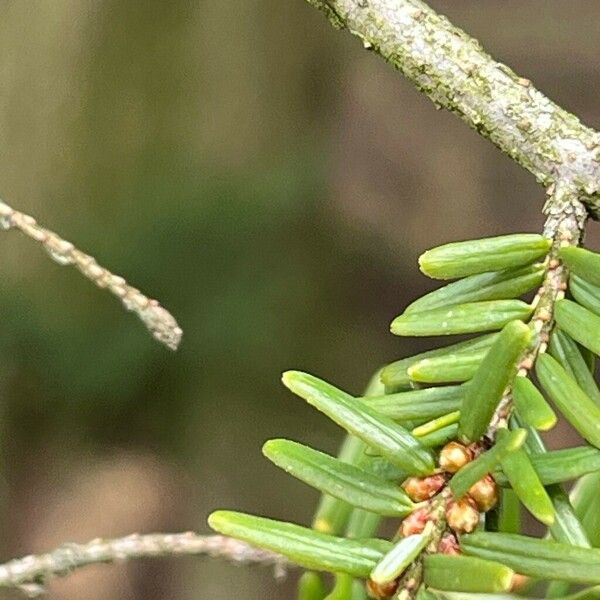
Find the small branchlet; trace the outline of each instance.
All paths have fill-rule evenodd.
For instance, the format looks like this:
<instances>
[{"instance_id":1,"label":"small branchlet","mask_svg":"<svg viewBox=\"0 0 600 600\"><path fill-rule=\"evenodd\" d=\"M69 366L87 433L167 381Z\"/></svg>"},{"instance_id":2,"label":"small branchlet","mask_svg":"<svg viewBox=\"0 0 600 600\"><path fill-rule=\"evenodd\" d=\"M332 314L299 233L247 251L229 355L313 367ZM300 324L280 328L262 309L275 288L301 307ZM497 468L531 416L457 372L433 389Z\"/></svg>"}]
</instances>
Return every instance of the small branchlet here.
<instances>
[{"instance_id":1,"label":"small branchlet","mask_svg":"<svg viewBox=\"0 0 600 600\"><path fill-rule=\"evenodd\" d=\"M0 587L9 588L18 588L31 598L45 594L47 581L55 577L63 577L85 566L125 561L130 559L175 556L194 556L203 555L213 558L223 559L238 565L257 565L273 567L278 578L284 576L289 563L280 555L253 547L243 542L219 535L203 536L191 532L171 534L154 534L142 535L134 534L123 538L113 539L97 539L85 544L66 544L46 554L28 556L8 562L0 566Z\"/></svg>"},{"instance_id":2,"label":"small branchlet","mask_svg":"<svg viewBox=\"0 0 600 600\"><path fill-rule=\"evenodd\" d=\"M93 257L79 250L71 243L63 239L55 233L39 225L33 217L17 211L0 200L0 229L5 230L16 229L42 246L54 261L61 265L73 265L88 279L100 288L106 289L119 299L127 310L135 312L156 340L173 350L178 349L183 333L175 319L159 302L146 296L139 290L129 285L124 278L112 273L107 269L99 265Z\"/></svg>"},{"instance_id":3,"label":"small branchlet","mask_svg":"<svg viewBox=\"0 0 600 600\"><path fill-rule=\"evenodd\" d=\"M501 331L493 342L485 336L394 362L381 378L390 401L382 418L370 410L364 420L352 397L330 386L306 381L292 390L378 452L394 467L405 470L404 492L419 505L401 521L398 535L404 539L391 549L381 544L382 560L373 559L378 584L389 584L389 590L367 586L373 597L412 600L428 585L437 590L502 594L517 588L522 578L516 572L539 579L562 579L567 592L571 583L600 585L600 551L591 550L585 529L559 487L544 488L543 471L533 459L544 457L545 449L534 428L551 429L556 420L543 398L527 411L527 428L506 431L523 418L512 403L515 375L526 377L535 366L541 385L572 426L596 449L600 448L600 392L593 378L593 355L600 352L600 255L570 248L580 243L588 216L598 217L600 136L539 93L531 83L495 61L475 41L420 1L308 0L324 11L336 26L344 26L385 59L396 66L439 106L452 110L536 176L550 196L544 210L547 218L543 235L527 234L451 243L424 253L419 262L422 272L436 279L460 279L411 304L390 326L394 334L408 336L441 336ZM550 526L562 519L550 532L559 543L484 531L494 520L485 515L498 503L497 468L508 480L516 496L538 520ZM395 427L388 415L396 415L394 401L406 411L402 390L425 383L454 384L466 381L457 420L444 420L456 405L431 415L432 408L413 407L412 417L428 422L412 431L412 441L402 425ZM294 529L295 548L288 551L290 558L315 566L309 550L313 532ZM573 345L558 358L537 359L549 349L556 321ZM395 556L396 549L416 543L433 526L431 541L418 555ZM569 270L584 281L573 302L563 299L569 287ZM265 533L263 521L239 534L260 543ZM444 392L432 388L421 396L448 400L456 392L448 387ZM392 555L400 560L388 581L380 577ZM565 468L553 463L553 483L571 478ZM355 561L347 570L368 580L368 568ZM441 446L436 470L422 453ZM348 541L337 537L330 560L341 566L336 549ZM524 302L520 297L537 288L533 302ZM515 477L526 472L528 485L519 485ZM525 266L534 267L533 272L517 271ZM596 508L594 520L600 523L600 511ZM511 522L506 530L519 529Z\"/></svg>"},{"instance_id":4,"label":"small branchlet","mask_svg":"<svg viewBox=\"0 0 600 600\"><path fill-rule=\"evenodd\" d=\"M332 549L322 568L365 577L372 598L414 600L422 585L458 591L509 592L520 564L504 553L493 563L482 561L462 541L477 537L493 520L486 515L499 503L497 476L508 482L519 500L541 522L552 527L557 514L542 481L547 476L523 447L531 429L509 426L514 412L512 393L517 372L522 386L526 362L536 366L538 379L561 412L592 446L600 447L600 408L585 394L597 390L591 374L574 341L569 348L579 356L575 371L584 374L585 392L556 359L544 355L555 317L564 331L595 353L600 353L600 285L597 302L586 299L589 309L562 298L566 272L562 259L588 280L600 279L600 254L582 251L565 253L565 233L571 230L570 240L578 241L581 222L567 211L561 220L552 215L552 240L537 234L520 234L449 244L426 253L420 268L439 277L464 277L459 281L434 292L436 307L405 313L395 320L399 335L446 335L449 322L456 334L501 330L482 353L476 355L470 381L458 390L455 385L388 394L385 407L392 412L396 401L415 418L434 417L411 432L368 404L368 392L362 401L313 376L293 371L283 375L285 385L379 454L387 467L363 471L364 452L352 457L353 467L294 442L295 459L288 470L304 481L362 509L401 519L395 543L366 539L365 546L356 548L356 540L327 536L293 525L232 513L219 513L209 522L218 531L279 551L302 565L314 566L313 544ZM532 283L541 286L532 305L512 297L524 293L520 279L523 267L539 259L544 275ZM547 404L539 401L527 414L533 427L552 427L556 419L540 418L537 412L547 413ZM431 351L451 362L464 360L465 347L454 345ZM550 476L569 479L572 472L552 462ZM590 574L581 569L578 582L600 583L600 571ZM411 475L400 478L401 486L378 473L397 473L398 468ZM539 561L523 574L539 577ZM409 371L411 358L394 363ZM571 512L566 528L578 523L576 516ZM530 382L526 385L529 396L539 395ZM458 412L454 397L457 393L463 394ZM486 337L469 341L468 351ZM579 560L595 561L594 556L583 555ZM348 553L342 557L338 551L347 545ZM372 497L364 494L365 487L376 494ZM451 384L455 381L449 378L436 383ZM365 565L363 551L372 557ZM461 303L461 293L471 302ZM277 442L271 441L264 446L270 449ZM481 571L487 573L474 584ZM382 553L379 561L371 553ZM333 503L328 510L341 508ZM600 470L600 462L590 470ZM519 273L514 282L511 273Z\"/></svg>"}]
</instances>

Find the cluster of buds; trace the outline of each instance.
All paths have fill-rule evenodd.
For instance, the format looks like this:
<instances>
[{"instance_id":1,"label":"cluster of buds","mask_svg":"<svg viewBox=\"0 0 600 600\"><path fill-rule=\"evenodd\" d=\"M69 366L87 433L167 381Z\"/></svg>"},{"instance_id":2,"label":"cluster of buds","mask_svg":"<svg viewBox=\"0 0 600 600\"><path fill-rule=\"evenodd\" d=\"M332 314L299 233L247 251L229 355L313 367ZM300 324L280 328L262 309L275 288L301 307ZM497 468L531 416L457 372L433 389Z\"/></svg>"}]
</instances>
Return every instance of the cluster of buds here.
<instances>
[{"instance_id":1,"label":"cluster of buds","mask_svg":"<svg viewBox=\"0 0 600 600\"><path fill-rule=\"evenodd\" d=\"M444 486L447 478L442 474L435 474L427 477L408 477L402 485L408 495L414 502L424 502L434 497ZM429 506L423 506L409 514L402 522L398 532L401 537L405 537L422 533L432 517ZM389 600L394 597L399 587L400 578L383 583L379 583L370 579L366 581L366 586L369 597L375 600Z\"/></svg>"},{"instance_id":2,"label":"cluster of buds","mask_svg":"<svg viewBox=\"0 0 600 600\"><path fill-rule=\"evenodd\" d=\"M447 444L440 453L439 464L443 472L424 477L413 476L406 479L402 486L409 497L415 502L428 502L407 516L402 522L398 533L402 538L423 532L429 521L437 519L431 500L444 489L449 476L454 474L476 458L479 449L474 445L468 446L454 441ZM443 535L437 544L437 551L443 554L452 555L461 554L457 534L473 532L479 523L481 514L490 510L496 505L498 497L497 485L492 476L488 474L474 484L462 498L449 500L445 506L446 522L450 530ZM393 597L399 586L399 580L388 582L382 585L369 579L367 589L370 597L376 600L387 600Z\"/></svg>"},{"instance_id":3,"label":"cluster of buds","mask_svg":"<svg viewBox=\"0 0 600 600\"><path fill-rule=\"evenodd\" d=\"M447 523L452 530L457 533L470 533L477 527L481 512L486 512L490 510L496 505L498 497L497 485L491 475L487 475L472 486L464 497L458 500L453 500L448 503L446 514ZM440 454L440 466L449 473L455 473L475 458L475 450L457 442L450 442L442 450Z\"/></svg>"}]
</instances>

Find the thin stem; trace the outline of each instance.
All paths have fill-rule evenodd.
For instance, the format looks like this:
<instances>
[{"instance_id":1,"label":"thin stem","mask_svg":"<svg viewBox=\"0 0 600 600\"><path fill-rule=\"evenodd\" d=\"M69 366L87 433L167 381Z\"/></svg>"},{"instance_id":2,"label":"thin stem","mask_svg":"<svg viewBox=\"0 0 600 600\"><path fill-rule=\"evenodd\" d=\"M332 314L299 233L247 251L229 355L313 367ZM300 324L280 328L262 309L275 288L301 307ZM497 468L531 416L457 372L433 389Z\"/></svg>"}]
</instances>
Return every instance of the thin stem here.
<instances>
[{"instance_id":1,"label":"thin stem","mask_svg":"<svg viewBox=\"0 0 600 600\"><path fill-rule=\"evenodd\" d=\"M419 0L307 0L311 4L324 11L334 26L347 29L360 38L366 48L373 50L398 69L438 106L456 114L530 172L547 188L558 182L567 183L585 203L592 214L598 218L600 211L600 133L580 123L579 119L550 100L532 85L530 81L519 76L485 52L480 43Z\"/></svg>"},{"instance_id":2,"label":"thin stem","mask_svg":"<svg viewBox=\"0 0 600 600\"><path fill-rule=\"evenodd\" d=\"M240 541L218 535L202 536L191 532L174 534L157 534L141 535L135 534L122 538L105 540L101 539L93 540L86 544L66 544L46 554L28 556L8 562L0 566L0 587L19 588L31 598L44 594L46 581L54 577L63 577L78 569L89 565L121 561L138 558L190 555L204 555L214 558L221 558L239 565L253 564L274 567L276 576L282 576L290 565L282 556L269 551L258 549Z\"/></svg>"},{"instance_id":3,"label":"thin stem","mask_svg":"<svg viewBox=\"0 0 600 600\"><path fill-rule=\"evenodd\" d=\"M567 245L579 245L584 235L587 212L572 188L561 183L553 187L551 196L546 204L545 210L547 217L544 234L554 242L547 258L544 280L533 302L535 308L531 319L531 323L535 333L534 341L520 363L520 374L524 375L533 367L538 355L546 351L554 321L554 307L557 300L563 298L567 287L568 273L566 269L558 259L558 249ZM512 390L508 390L499 405L492 420L487 436L493 440L499 426L505 425L512 410Z\"/></svg>"},{"instance_id":4,"label":"thin stem","mask_svg":"<svg viewBox=\"0 0 600 600\"><path fill-rule=\"evenodd\" d=\"M429 505L429 522L433 524L431 539L426 549L425 553L420 555L418 559L410 566L400 580L398 600L411 600L417 596L418 589L421 585L423 576L423 564L424 554L437 553L443 536L448 530L446 518L446 511L448 504L452 498L450 489L447 485L440 493L430 500Z\"/></svg>"},{"instance_id":5,"label":"thin stem","mask_svg":"<svg viewBox=\"0 0 600 600\"><path fill-rule=\"evenodd\" d=\"M61 265L73 265L89 280L99 287L108 289L113 295L120 299L125 308L137 314L154 338L171 349L176 350L180 343L183 332L172 315L155 300L148 297L127 283L125 279L100 266L93 257L84 253L55 233L39 225L34 218L18 211L0 201L0 230L16 229L42 246L54 261Z\"/></svg>"}]
</instances>

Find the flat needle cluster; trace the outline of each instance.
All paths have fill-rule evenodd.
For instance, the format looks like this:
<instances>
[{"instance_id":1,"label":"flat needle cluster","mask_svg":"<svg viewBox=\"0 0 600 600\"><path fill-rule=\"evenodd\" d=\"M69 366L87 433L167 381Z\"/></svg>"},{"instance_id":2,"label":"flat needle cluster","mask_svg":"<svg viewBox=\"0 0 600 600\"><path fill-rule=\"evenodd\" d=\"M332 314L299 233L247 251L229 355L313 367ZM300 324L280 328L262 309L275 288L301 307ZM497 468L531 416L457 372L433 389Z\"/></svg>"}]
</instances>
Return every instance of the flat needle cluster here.
<instances>
[{"instance_id":1,"label":"flat needle cluster","mask_svg":"<svg viewBox=\"0 0 600 600\"><path fill-rule=\"evenodd\" d=\"M571 584L600 586L600 549L592 549L590 540L600 537L600 504L591 507L580 500L600 491L600 392L593 377L596 354L600 353L600 254L575 246L581 234L558 226L554 239L536 234L517 234L448 244L425 252L418 263L427 276L452 282L413 302L390 326L393 333L404 336L446 336L469 333L475 337L392 363L379 371L363 397L357 398L312 375L294 371L284 373L283 384L345 430L349 437L336 458L292 440L268 440L262 451L274 464L324 494L311 528L236 512L218 511L208 521L216 531L280 554L310 571L301 580L299 600L352 599L367 595L378 600L446 598L476 599L481 594L504 594L506 600L534 582L545 582L552 597L557 587L566 598ZM547 451L538 433L556 426L559 413L579 432L585 444L567 450ZM526 510L547 529L551 539L521 535L519 511ZM376 537L383 517L396 522L395 533L389 540ZM577 479L571 503L559 484ZM318 570L335 574L335 584L329 592Z\"/></svg>"}]
</instances>

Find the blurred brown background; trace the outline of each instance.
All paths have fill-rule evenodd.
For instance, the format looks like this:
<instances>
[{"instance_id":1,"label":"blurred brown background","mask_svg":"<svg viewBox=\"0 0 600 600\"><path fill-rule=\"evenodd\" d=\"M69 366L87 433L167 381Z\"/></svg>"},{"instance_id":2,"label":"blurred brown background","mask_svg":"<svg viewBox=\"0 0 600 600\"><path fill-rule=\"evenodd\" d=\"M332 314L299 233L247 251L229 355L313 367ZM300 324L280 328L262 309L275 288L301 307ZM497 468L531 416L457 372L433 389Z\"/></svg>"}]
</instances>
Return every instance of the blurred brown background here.
<instances>
[{"instance_id":1,"label":"blurred brown background","mask_svg":"<svg viewBox=\"0 0 600 600\"><path fill-rule=\"evenodd\" d=\"M43 551L62 542L156 530L206 530L205 516L216 507L237 508L308 523L317 495L261 458L260 446L267 437L288 436L333 452L342 434L335 427L281 388L278 375L287 368L305 368L357 393L378 366L423 346L388 334L388 323L408 301L432 286L415 268L421 250L448 240L541 229L543 193L530 176L450 115L436 110L402 78L348 35L333 31L323 17L301 0L226 1L4 0L0 7L0 195L13 206L31 213L158 298L177 315L186 332L181 352L172 355L150 340L141 325L74 273L50 263L33 244L12 234L0 235L0 438L2 462L0 557ZM476 37L494 54L591 125L600 127L599 2L592 0L436 0L431 3ZM51 586L50 600L290 598L293 581L277 585L268 571L242 569L192 558L93 568Z\"/></svg>"}]
</instances>

